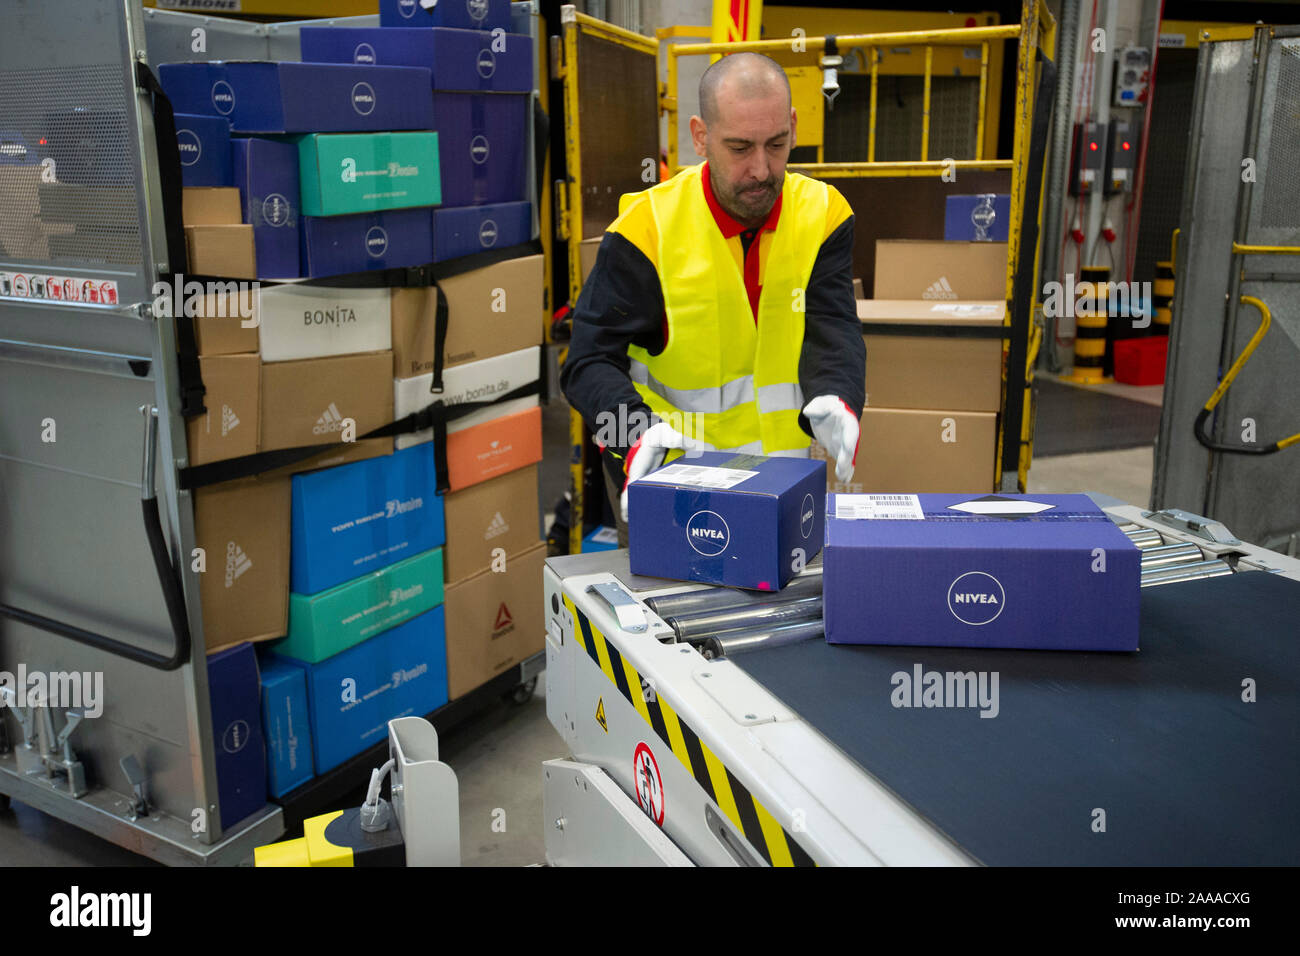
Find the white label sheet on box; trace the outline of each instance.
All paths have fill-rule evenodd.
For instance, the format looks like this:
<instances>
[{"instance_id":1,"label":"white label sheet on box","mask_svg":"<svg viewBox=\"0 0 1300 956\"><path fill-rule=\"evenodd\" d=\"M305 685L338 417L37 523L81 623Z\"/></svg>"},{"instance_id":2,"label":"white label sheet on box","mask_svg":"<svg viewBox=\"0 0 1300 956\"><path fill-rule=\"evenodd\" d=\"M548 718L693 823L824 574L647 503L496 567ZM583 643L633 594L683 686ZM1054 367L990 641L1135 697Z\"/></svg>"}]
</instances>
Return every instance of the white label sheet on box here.
<instances>
[{"instance_id":1,"label":"white label sheet on box","mask_svg":"<svg viewBox=\"0 0 1300 956\"><path fill-rule=\"evenodd\" d=\"M673 464L645 476L645 480L707 488L728 489L758 475L757 471L698 465Z\"/></svg>"},{"instance_id":2,"label":"white label sheet on box","mask_svg":"<svg viewBox=\"0 0 1300 956\"><path fill-rule=\"evenodd\" d=\"M899 494L838 494L835 499L836 509L835 517L840 519L855 520L864 519L887 520L924 520L924 515L917 495Z\"/></svg>"}]
</instances>

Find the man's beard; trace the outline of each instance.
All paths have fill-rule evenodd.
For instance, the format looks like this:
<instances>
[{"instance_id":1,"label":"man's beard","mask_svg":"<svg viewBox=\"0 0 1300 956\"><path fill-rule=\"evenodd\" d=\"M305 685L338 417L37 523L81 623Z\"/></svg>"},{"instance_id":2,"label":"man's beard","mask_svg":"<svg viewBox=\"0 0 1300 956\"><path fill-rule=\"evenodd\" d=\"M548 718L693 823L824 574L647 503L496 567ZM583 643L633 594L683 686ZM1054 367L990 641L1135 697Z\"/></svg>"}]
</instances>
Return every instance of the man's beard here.
<instances>
[{"instance_id":1,"label":"man's beard","mask_svg":"<svg viewBox=\"0 0 1300 956\"><path fill-rule=\"evenodd\" d=\"M734 217L744 220L753 220L765 217L773 206L780 189L780 182L774 178L760 184L750 184L748 188L729 192L723 204Z\"/></svg>"}]
</instances>

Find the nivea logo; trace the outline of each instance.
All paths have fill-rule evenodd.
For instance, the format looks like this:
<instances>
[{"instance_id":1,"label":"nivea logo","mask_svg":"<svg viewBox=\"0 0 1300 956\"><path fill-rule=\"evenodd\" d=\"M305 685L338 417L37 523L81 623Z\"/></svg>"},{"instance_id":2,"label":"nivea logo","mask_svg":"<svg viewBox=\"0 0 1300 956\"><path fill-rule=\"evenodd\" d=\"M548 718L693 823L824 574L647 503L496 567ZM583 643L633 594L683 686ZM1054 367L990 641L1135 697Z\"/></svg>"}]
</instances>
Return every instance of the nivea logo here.
<instances>
[{"instance_id":1,"label":"nivea logo","mask_svg":"<svg viewBox=\"0 0 1300 956\"><path fill-rule=\"evenodd\" d=\"M399 15L405 18L411 18L414 14L417 8L417 0L399 0L397 7Z\"/></svg>"},{"instance_id":2,"label":"nivea logo","mask_svg":"<svg viewBox=\"0 0 1300 956\"><path fill-rule=\"evenodd\" d=\"M376 104L376 96L372 87L367 82L359 82L353 88L351 94L351 100L353 108L359 115L368 115L373 112Z\"/></svg>"},{"instance_id":3,"label":"nivea logo","mask_svg":"<svg viewBox=\"0 0 1300 956\"><path fill-rule=\"evenodd\" d=\"M469 14L474 20L479 21L483 20L488 14L488 0L467 0L466 7Z\"/></svg>"},{"instance_id":4,"label":"nivea logo","mask_svg":"<svg viewBox=\"0 0 1300 956\"><path fill-rule=\"evenodd\" d=\"M271 193L263 200L262 207L263 219L266 224L276 227L284 226L289 222L291 209L289 202L283 194Z\"/></svg>"},{"instance_id":5,"label":"nivea logo","mask_svg":"<svg viewBox=\"0 0 1300 956\"><path fill-rule=\"evenodd\" d=\"M480 134L472 138L470 145L471 158L475 164L483 164L488 158L490 147L490 143L484 135Z\"/></svg>"},{"instance_id":6,"label":"nivea logo","mask_svg":"<svg viewBox=\"0 0 1300 956\"><path fill-rule=\"evenodd\" d=\"M493 246L498 237L497 226L494 221L490 219L486 219L481 224L479 230L479 237L480 245L484 247L488 247Z\"/></svg>"},{"instance_id":7,"label":"nivea logo","mask_svg":"<svg viewBox=\"0 0 1300 956\"><path fill-rule=\"evenodd\" d=\"M476 64L477 71L482 78L486 79L491 77L495 71L495 56L491 50L485 48L480 51L477 57Z\"/></svg>"},{"instance_id":8,"label":"nivea logo","mask_svg":"<svg viewBox=\"0 0 1300 956\"><path fill-rule=\"evenodd\" d=\"M974 571L957 576L948 589L947 601L950 612L961 622L976 626L987 624L998 618L1005 604L1005 592L999 581L991 575L984 572Z\"/></svg>"},{"instance_id":9,"label":"nivea logo","mask_svg":"<svg viewBox=\"0 0 1300 956\"><path fill-rule=\"evenodd\" d=\"M213 84L211 91L211 100L214 108L222 115L228 115L233 111L235 104L235 97L233 89L227 81L219 80Z\"/></svg>"},{"instance_id":10,"label":"nivea logo","mask_svg":"<svg viewBox=\"0 0 1300 956\"><path fill-rule=\"evenodd\" d=\"M806 494L801 504L801 520L800 527L801 533L804 538L808 538L811 534L815 523L815 508L813 498L811 494Z\"/></svg>"},{"instance_id":11,"label":"nivea logo","mask_svg":"<svg viewBox=\"0 0 1300 956\"><path fill-rule=\"evenodd\" d=\"M177 143L182 166L191 166L197 163L202 155L201 143L197 135L189 129L182 129L177 131Z\"/></svg>"},{"instance_id":12,"label":"nivea logo","mask_svg":"<svg viewBox=\"0 0 1300 956\"><path fill-rule=\"evenodd\" d=\"M363 42L358 44L354 51L354 63L359 64L375 64L377 61L375 52L372 46L367 43Z\"/></svg>"},{"instance_id":13,"label":"nivea logo","mask_svg":"<svg viewBox=\"0 0 1300 956\"><path fill-rule=\"evenodd\" d=\"M250 733L248 722L238 719L227 726L222 737L222 745L225 752L230 753L238 753L247 743Z\"/></svg>"},{"instance_id":14,"label":"nivea logo","mask_svg":"<svg viewBox=\"0 0 1300 956\"><path fill-rule=\"evenodd\" d=\"M715 512L703 509L691 516L686 527L687 541L696 552L706 556L717 556L727 549L730 538L729 528L722 516Z\"/></svg>"},{"instance_id":15,"label":"nivea logo","mask_svg":"<svg viewBox=\"0 0 1300 956\"><path fill-rule=\"evenodd\" d=\"M366 233L365 246L368 254L374 258L382 257L387 250L388 238L385 230L380 226L374 226Z\"/></svg>"}]
</instances>

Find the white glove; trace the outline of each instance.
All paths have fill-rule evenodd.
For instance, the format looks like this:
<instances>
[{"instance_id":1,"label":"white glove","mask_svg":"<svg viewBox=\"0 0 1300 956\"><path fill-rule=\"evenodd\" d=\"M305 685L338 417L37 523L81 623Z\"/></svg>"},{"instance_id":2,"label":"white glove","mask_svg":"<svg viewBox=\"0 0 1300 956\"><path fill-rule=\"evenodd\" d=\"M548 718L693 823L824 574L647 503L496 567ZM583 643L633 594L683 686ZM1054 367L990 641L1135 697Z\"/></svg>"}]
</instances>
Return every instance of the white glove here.
<instances>
[{"instance_id":1,"label":"white glove","mask_svg":"<svg viewBox=\"0 0 1300 956\"><path fill-rule=\"evenodd\" d=\"M858 419L854 417L843 401L835 396L826 395L813 398L803 409L803 413L809 420L815 438L825 449L835 464L835 473L838 481L847 482L852 478L860 431Z\"/></svg>"},{"instance_id":2,"label":"white glove","mask_svg":"<svg viewBox=\"0 0 1300 956\"><path fill-rule=\"evenodd\" d=\"M688 455L706 450L702 442L683 435L662 421L656 423L644 432L631 453L627 468L627 480L622 492L620 502L623 521L628 520L628 486L634 481L657 469L662 463L668 450L683 449Z\"/></svg>"}]
</instances>

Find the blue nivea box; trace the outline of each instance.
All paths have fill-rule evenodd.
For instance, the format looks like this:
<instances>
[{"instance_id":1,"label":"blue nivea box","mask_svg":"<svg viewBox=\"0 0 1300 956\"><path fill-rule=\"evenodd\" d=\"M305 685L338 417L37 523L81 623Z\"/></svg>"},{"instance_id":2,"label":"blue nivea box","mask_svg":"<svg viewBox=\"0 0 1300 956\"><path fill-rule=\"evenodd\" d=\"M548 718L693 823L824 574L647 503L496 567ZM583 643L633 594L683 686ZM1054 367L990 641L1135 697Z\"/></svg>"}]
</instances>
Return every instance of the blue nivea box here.
<instances>
[{"instance_id":1,"label":"blue nivea box","mask_svg":"<svg viewBox=\"0 0 1300 956\"><path fill-rule=\"evenodd\" d=\"M779 590L821 550L826 480L825 462L806 458L767 457L726 452L708 452L680 459L629 484L629 559L632 572L637 574L761 590Z\"/></svg>"},{"instance_id":2,"label":"blue nivea box","mask_svg":"<svg viewBox=\"0 0 1300 956\"><path fill-rule=\"evenodd\" d=\"M175 119L183 187L227 187L233 185L229 122L222 117L177 113Z\"/></svg>"},{"instance_id":3,"label":"blue nivea box","mask_svg":"<svg viewBox=\"0 0 1300 956\"><path fill-rule=\"evenodd\" d=\"M1010 194L978 194L974 195L951 195L946 198L944 229L944 240L973 241L1008 241L1010 218Z\"/></svg>"},{"instance_id":4,"label":"blue nivea box","mask_svg":"<svg viewBox=\"0 0 1300 956\"><path fill-rule=\"evenodd\" d=\"M262 723L266 746L268 787L270 796L278 798L313 778L312 741L307 693L306 669L304 665L287 658L272 654L263 654L260 663L262 706Z\"/></svg>"},{"instance_id":5,"label":"blue nivea box","mask_svg":"<svg viewBox=\"0 0 1300 956\"><path fill-rule=\"evenodd\" d=\"M433 96L435 127L439 132L439 160L442 179L442 202L449 207L522 201L527 197L527 148L526 133L530 120L529 111L530 97L524 94L494 93L453 93L435 92Z\"/></svg>"},{"instance_id":6,"label":"blue nivea box","mask_svg":"<svg viewBox=\"0 0 1300 956\"><path fill-rule=\"evenodd\" d=\"M530 93L534 86L533 40L527 35L458 29L303 27L300 32L302 59L306 62L346 63L369 65L421 67L430 69L433 90Z\"/></svg>"},{"instance_id":7,"label":"blue nivea box","mask_svg":"<svg viewBox=\"0 0 1300 956\"><path fill-rule=\"evenodd\" d=\"M300 276L299 202L298 151L292 143L261 138L234 138L231 148L235 183L240 190L244 222L253 226L257 274L259 278L294 278Z\"/></svg>"},{"instance_id":8,"label":"blue nivea box","mask_svg":"<svg viewBox=\"0 0 1300 956\"><path fill-rule=\"evenodd\" d=\"M394 453L292 477L290 591L301 594L313 594L445 543L443 500L436 492L436 478L432 443L427 442Z\"/></svg>"},{"instance_id":9,"label":"blue nivea box","mask_svg":"<svg viewBox=\"0 0 1300 956\"><path fill-rule=\"evenodd\" d=\"M435 258L429 206L376 212L322 217L303 216L301 220L300 237L301 274L305 277L329 276L370 270L425 265Z\"/></svg>"},{"instance_id":10,"label":"blue nivea box","mask_svg":"<svg viewBox=\"0 0 1300 956\"><path fill-rule=\"evenodd\" d=\"M450 27L487 31L511 28L511 0L379 0L380 27Z\"/></svg>"},{"instance_id":11,"label":"blue nivea box","mask_svg":"<svg viewBox=\"0 0 1300 956\"><path fill-rule=\"evenodd\" d=\"M207 659L209 690L216 758L221 828L226 830L265 806L267 793L267 768L261 719L258 661L252 644L246 642L209 655Z\"/></svg>"},{"instance_id":12,"label":"blue nivea box","mask_svg":"<svg viewBox=\"0 0 1300 956\"><path fill-rule=\"evenodd\" d=\"M318 663L304 665L309 697L314 762L318 773L326 772L373 745L387 740L387 722L403 716L425 716L448 701L444 608L440 605L398 626Z\"/></svg>"},{"instance_id":13,"label":"blue nivea box","mask_svg":"<svg viewBox=\"0 0 1300 956\"><path fill-rule=\"evenodd\" d=\"M1086 495L936 494L836 494L828 497L823 560L825 638L831 643L949 646L1104 651L1136 651L1139 634L1140 550Z\"/></svg>"},{"instance_id":14,"label":"blue nivea box","mask_svg":"<svg viewBox=\"0 0 1300 956\"><path fill-rule=\"evenodd\" d=\"M526 242L532 237L531 202L517 202L457 207L440 207L433 209L433 262L439 262L501 247L507 247Z\"/></svg>"},{"instance_id":15,"label":"blue nivea box","mask_svg":"<svg viewBox=\"0 0 1300 956\"><path fill-rule=\"evenodd\" d=\"M345 64L266 61L217 61L202 63L163 64L159 68L160 80L177 111L222 116L230 120L232 132L258 134L431 129L432 107L427 94L431 83L428 69Z\"/></svg>"}]
</instances>

